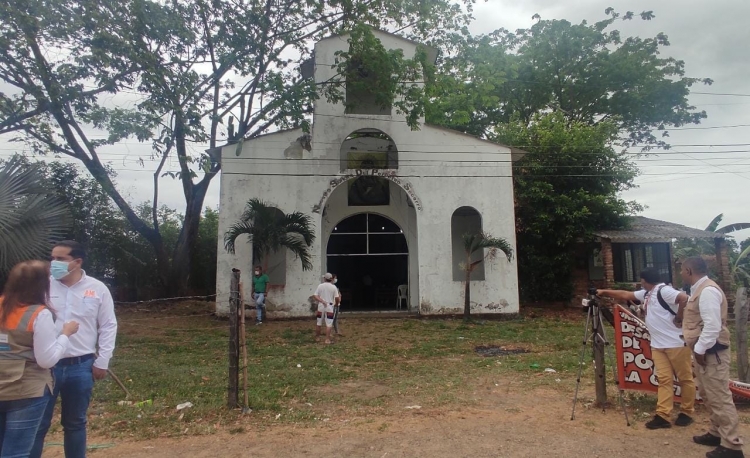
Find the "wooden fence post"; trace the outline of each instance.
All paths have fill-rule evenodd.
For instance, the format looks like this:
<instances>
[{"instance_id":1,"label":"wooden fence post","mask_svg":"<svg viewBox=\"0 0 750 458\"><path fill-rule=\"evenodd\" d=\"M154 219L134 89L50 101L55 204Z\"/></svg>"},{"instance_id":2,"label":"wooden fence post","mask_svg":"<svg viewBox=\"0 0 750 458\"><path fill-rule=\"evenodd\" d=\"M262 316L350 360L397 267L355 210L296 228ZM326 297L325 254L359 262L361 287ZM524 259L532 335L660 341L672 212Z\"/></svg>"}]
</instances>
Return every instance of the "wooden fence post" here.
<instances>
[{"instance_id":1,"label":"wooden fence post","mask_svg":"<svg viewBox=\"0 0 750 458\"><path fill-rule=\"evenodd\" d=\"M229 334L228 359L228 367L229 375L228 380L227 407L233 409L238 407L239 360L238 311L245 307L241 302L240 295L240 270L233 268L230 286Z\"/></svg>"},{"instance_id":2,"label":"wooden fence post","mask_svg":"<svg viewBox=\"0 0 750 458\"><path fill-rule=\"evenodd\" d=\"M735 320L737 344L736 348L737 358L737 364L739 381L744 382L750 382L750 369L748 366L748 305L748 299L747 290L744 286L737 290L735 305Z\"/></svg>"},{"instance_id":3,"label":"wooden fence post","mask_svg":"<svg viewBox=\"0 0 750 458\"><path fill-rule=\"evenodd\" d=\"M243 394L244 402L242 408L242 413L245 414L250 412L249 404L248 381L248 362L246 336L246 317L245 306L242 283L240 281L240 327L239 340L243 362L242 368L243 378Z\"/></svg>"}]
</instances>

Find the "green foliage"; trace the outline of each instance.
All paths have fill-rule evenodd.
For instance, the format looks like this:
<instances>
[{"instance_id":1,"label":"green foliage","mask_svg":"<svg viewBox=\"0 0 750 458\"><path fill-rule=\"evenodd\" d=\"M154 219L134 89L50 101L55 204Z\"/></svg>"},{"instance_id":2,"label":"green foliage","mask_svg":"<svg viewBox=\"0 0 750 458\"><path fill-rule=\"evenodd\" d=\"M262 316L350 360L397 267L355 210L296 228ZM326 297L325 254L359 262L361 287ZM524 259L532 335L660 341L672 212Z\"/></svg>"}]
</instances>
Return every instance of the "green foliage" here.
<instances>
[{"instance_id":1,"label":"green foliage","mask_svg":"<svg viewBox=\"0 0 750 458\"><path fill-rule=\"evenodd\" d=\"M45 239L34 256L27 254L20 259L48 256L51 244L62 239L73 239L83 244L87 252L87 258L84 264L87 273L108 283L117 300L139 300L164 296L165 291L159 277L159 266L152 247L147 240L132 228L98 182L81 171L75 164L59 162L31 162L19 156L17 168L24 174L33 174L45 185L46 199L51 204L56 202L64 206L69 224L50 238ZM200 230L195 249L188 293L198 295L209 295L215 293L215 276L218 224L218 211L206 208L200 224ZM157 211L158 228L167 248L171 250L177 243L184 218L176 211L162 205ZM152 211L151 203L145 202L134 207L142 218L149 218ZM54 221L55 212L48 214Z\"/></svg>"},{"instance_id":2,"label":"green foliage","mask_svg":"<svg viewBox=\"0 0 750 458\"><path fill-rule=\"evenodd\" d=\"M315 238L312 221L310 217L299 212L284 214L276 207L268 204L256 198L248 200L246 208L239 220L231 226L224 236L225 249L230 253L234 253L237 239L244 234L253 247L253 262L262 262L267 261L269 255L276 252L282 248L286 248L296 255L300 260L304 270L312 270L310 247Z\"/></svg>"},{"instance_id":3,"label":"green foliage","mask_svg":"<svg viewBox=\"0 0 750 458\"><path fill-rule=\"evenodd\" d=\"M622 227L626 222L624 216L641 209L636 203L624 201L618 197L619 193L632 187L637 170L624 154L617 152L610 146L618 134L617 126L609 122L603 122L593 125L581 122L570 122L560 111L548 114L535 115L528 126L523 120L498 126L493 138L502 143L527 145L528 154L518 163L514 172L515 184L519 271L522 297L528 300L566 300L572 293L570 277L574 244L580 238L587 240L596 229Z\"/></svg>"},{"instance_id":4,"label":"green foliage","mask_svg":"<svg viewBox=\"0 0 750 458\"><path fill-rule=\"evenodd\" d=\"M49 253L50 244L61 237L70 226L70 210L62 199L55 197L53 192L46 184L43 171L38 167L28 167L22 158L15 157L0 166L0 278L4 276L16 263L33 258L46 258Z\"/></svg>"},{"instance_id":5,"label":"green foliage","mask_svg":"<svg viewBox=\"0 0 750 458\"><path fill-rule=\"evenodd\" d=\"M709 269L709 275L716 276L716 249L714 240L708 239L677 239L672 246L675 260L679 262L689 257L699 256L706 259ZM739 244L730 235L724 240L728 247L729 259L732 280L736 286L750 286L750 261L746 247L750 245L750 238ZM719 214L710 222L704 231L727 235L750 228L750 223L735 223L719 227L723 220L723 214Z\"/></svg>"},{"instance_id":6,"label":"green foliage","mask_svg":"<svg viewBox=\"0 0 750 458\"><path fill-rule=\"evenodd\" d=\"M555 110L563 113L568 121L589 124L612 121L624 136L623 141L626 145L665 145L651 132L698 122L707 116L688 103L689 88L696 83L711 84L711 80L685 77L684 61L662 56L663 48L669 46L668 37L661 32L652 38L622 37L620 31L611 29L617 20L632 20L633 12L621 16L609 8L606 19L590 24L585 21L575 25L565 20L540 20L529 28L512 32L501 29L487 35L467 39L460 52L446 60L431 91L433 98L427 109L428 120L480 136L490 135L496 125L520 120L528 125L537 113ZM642 20L653 20L652 12L643 12Z\"/></svg>"}]
</instances>

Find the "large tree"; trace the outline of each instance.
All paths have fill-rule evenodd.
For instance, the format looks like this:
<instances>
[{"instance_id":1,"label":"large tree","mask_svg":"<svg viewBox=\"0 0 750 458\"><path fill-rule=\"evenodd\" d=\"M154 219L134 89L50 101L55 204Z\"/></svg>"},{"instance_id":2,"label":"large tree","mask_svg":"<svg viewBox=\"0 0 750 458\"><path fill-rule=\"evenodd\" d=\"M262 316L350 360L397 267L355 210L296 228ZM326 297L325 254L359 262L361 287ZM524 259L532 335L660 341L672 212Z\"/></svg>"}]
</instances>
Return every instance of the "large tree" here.
<instances>
[{"instance_id":1,"label":"large tree","mask_svg":"<svg viewBox=\"0 0 750 458\"><path fill-rule=\"evenodd\" d=\"M567 300L572 293L571 280L574 243L605 227L616 228L628 223L624 216L640 209L637 204L621 200L617 194L632 187L637 169L623 149L631 147L640 152L658 147L665 147L669 128L699 122L707 115L689 104L688 97L691 85L711 80L686 77L683 62L663 54L669 43L667 36L661 33L651 38L624 37L614 27L617 22L637 18L633 13L619 14L608 8L606 18L598 22L574 24L564 20L537 20L531 27L513 32L501 29L487 35L467 38L461 50L443 61L429 90L431 97L426 110L427 120L530 152L514 166L517 227L517 254L522 297L527 300ZM655 17L648 11L639 15L642 20L650 20Z\"/></svg>"},{"instance_id":2,"label":"large tree","mask_svg":"<svg viewBox=\"0 0 750 458\"><path fill-rule=\"evenodd\" d=\"M323 36L355 29L362 24L398 31L406 36L437 45L450 40L452 33L467 24L473 0L463 0L463 5L445 0L378 0L286 1L176 0L168 3L149 0L11 0L0 5L0 80L12 89L0 95L0 133L25 142L37 152L65 155L78 160L101 185L123 213L131 226L154 246L161 281L171 294L186 291L192 254L207 188L221 168L217 148L226 142L253 138L277 127L304 126L313 101L322 91L298 71L299 64L312 56L312 44ZM151 212L145 218L121 195L105 166L105 149L132 137L144 142L142 157L156 159ZM410 77L416 65L376 47L358 57L364 61L388 62L389 68L402 72L402 84L382 84L412 121L423 110L422 95ZM165 174L181 181L185 201L184 220L173 250L165 244L158 219L159 181ZM334 100L343 88L342 79L326 83L325 96ZM129 103L115 106L107 100L123 100L123 95L136 95ZM170 158L176 158L178 172L163 169ZM356 37L360 44L368 42L373 35L361 32ZM209 148L203 153L191 152L190 144ZM342 62L349 58L346 52L339 57Z\"/></svg>"},{"instance_id":3,"label":"large tree","mask_svg":"<svg viewBox=\"0 0 750 458\"><path fill-rule=\"evenodd\" d=\"M697 83L710 84L711 79L686 77L684 61L662 55L671 42L663 32L651 38L625 37L613 27L617 21L630 20L638 16L643 20L651 20L655 18L650 10L635 16L632 12L621 15L608 7L607 18L591 24L586 21L576 24L563 20L538 20L532 27L511 32L502 28L490 34L467 39L459 52L445 60L437 76L437 84L432 86L432 102L428 107L428 120L481 136L490 136L495 126L515 120L529 124L536 114L552 110L561 112L568 121L589 124L611 122L617 125L623 145L645 147L666 146L664 139L656 136L653 130L664 130L660 136L668 136L668 128L699 122L707 115L688 103L689 88Z\"/></svg>"}]
</instances>

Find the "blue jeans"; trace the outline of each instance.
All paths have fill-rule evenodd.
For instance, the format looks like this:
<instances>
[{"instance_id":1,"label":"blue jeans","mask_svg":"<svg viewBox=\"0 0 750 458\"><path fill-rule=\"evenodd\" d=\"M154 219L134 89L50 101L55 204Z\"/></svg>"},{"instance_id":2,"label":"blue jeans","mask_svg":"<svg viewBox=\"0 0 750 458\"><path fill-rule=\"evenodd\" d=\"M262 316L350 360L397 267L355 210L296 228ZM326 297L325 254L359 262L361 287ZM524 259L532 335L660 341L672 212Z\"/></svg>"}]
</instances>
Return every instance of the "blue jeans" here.
<instances>
[{"instance_id":1,"label":"blue jeans","mask_svg":"<svg viewBox=\"0 0 750 458\"><path fill-rule=\"evenodd\" d=\"M254 293L254 297L256 305L256 322L262 322L264 318L265 300L265 293Z\"/></svg>"},{"instance_id":2,"label":"blue jeans","mask_svg":"<svg viewBox=\"0 0 750 458\"><path fill-rule=\"evenodd\" d=\"M42 419L30 457L35 458L41 458L45 437L50 427L58 394L61 398L62 406L61 422L64 432L64 449L66 458L84 458L86 454L86 436L87 412L94 384L92 369L94 359L92 358L86 361L74 364L66 365L63 360L55 366L53 372L55 380L54 392L47 399L46 410Z\"/></svg>"},{"instance_id":3,"label":"blue jeans","mask_svg":"<svg viewBox=\"0 0 750 458\"><path fill-rule=\"evenodd\" d=\"M45 396L11 401L0 401L0 458L27 458L32 449L37 432L47 405L48 390L46 390Z\"/></svg>"}]
</instances>

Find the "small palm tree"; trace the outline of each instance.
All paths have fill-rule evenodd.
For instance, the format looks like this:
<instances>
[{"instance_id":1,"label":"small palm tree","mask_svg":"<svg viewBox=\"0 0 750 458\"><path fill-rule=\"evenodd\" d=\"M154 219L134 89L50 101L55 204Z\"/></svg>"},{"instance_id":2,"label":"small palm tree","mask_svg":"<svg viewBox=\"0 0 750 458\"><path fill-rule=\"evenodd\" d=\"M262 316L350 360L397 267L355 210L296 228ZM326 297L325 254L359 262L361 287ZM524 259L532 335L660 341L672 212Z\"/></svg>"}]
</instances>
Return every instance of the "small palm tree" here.
<instances>
[{"instance_id":1,"label":"small palm tree","mask_svg":"<svg viewBox=\"0 0 750 458\"><path fill-rule=\"evenodd\" d=\"M235 254L235 240L241 235L248 235L253 248L253 262L267 262L268 256L282 248L286 248L294 253L301 261L304 270L312 270L311 256L309 249L315 237L312 228L312 218L299 212L295 212L285 215L279 209L256 198L249 200L239 221L230 227L224 236L225 249L230 253ZM263 266L265 271L267 266Z\"/></svg>"},{"instance_id":2,"label":"small palm tree","mask_svg":"<svg viewBox=\"0 0 750 458\"><path fill-rule=\"evenodd\" d=\"M20 157L14 157L5 163L0 170L0 276L7 272L17 263L25 260L47 256L52 243L65 237L70 225L70 214L66 203L45 186L46 179L39 167L27 163Z\"/></svg>"},{"instance_id":3,"label":"small palm tree","mask_svg":"<svg viewBox=\"0 0 750 458\"><path fill-rule=\"evenodd\" d=\"M463 235L464 246L466 257L466 261L463 267L465 274L465 292L464 319L468 321L470 317L470 291L471 275L478 265L482 263L486 257L494 257L498 249L505 254L509 263L512 259L513 255L513 250L509 242L502 238L495 238L488 234L481 233L479 234L467 234ZM482 250L482 255L484 249L491 249L487 256L483 255L481 259L474 261L472 259L477 251Z\"/></svg>"}]
</instances>

